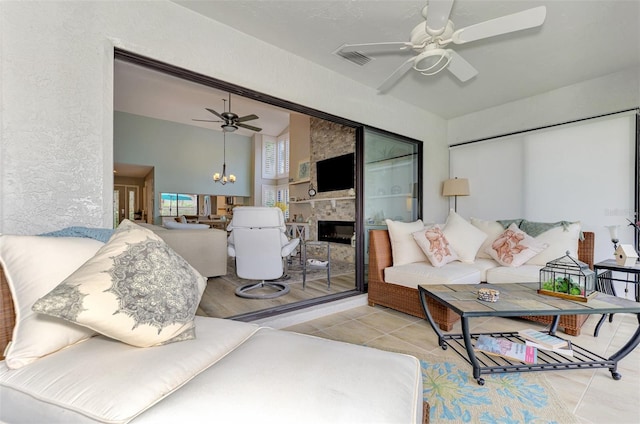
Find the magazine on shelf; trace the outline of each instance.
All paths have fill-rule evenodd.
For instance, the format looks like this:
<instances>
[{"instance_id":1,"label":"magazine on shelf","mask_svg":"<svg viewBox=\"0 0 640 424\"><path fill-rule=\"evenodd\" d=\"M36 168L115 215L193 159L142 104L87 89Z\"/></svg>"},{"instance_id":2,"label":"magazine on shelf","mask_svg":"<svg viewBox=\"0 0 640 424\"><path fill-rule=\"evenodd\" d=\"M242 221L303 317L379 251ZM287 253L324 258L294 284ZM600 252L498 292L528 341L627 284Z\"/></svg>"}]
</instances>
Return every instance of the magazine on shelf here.
<instances>
[{"instance_id":1,"label":"magazine on shelf","mask_svg":"<svg viewBox=\"0 0 640 424\"><path fill-rule=\"evenodd\" d=\"M555 349L564 347L568 346L568 341L558 337L532 329L526 329L518 331L519 336L527 340L529 340L540 345L544 346L549 349Z\"/></svg>"},{"instance_id":2,"label":"magazine on shelf","mask_svg":"<svg viewBox=\"0 0 640 424\"><path fill-rule=\"evenodd\" d=\"M476 341L475 350L483 352L490 355L496 355L530 364L533 364L537 362L537 350L535 347L524 345L526 344L513 342L503 338L496 338L486 335L480 335Z\"/></svg>"},{"instance_id":3,"label":"magazine on shelf","mask_svg":"<svg viewBox=\"0 0 640 424\"><path fill-rule=\"evenodd\" d=\"M570 341L567 341L568 345L560 348L555 348L551 349L544 346L540 344L527 340L526 345L534 347L540 350L550 351L564 355L573 357L573 350Z\"/></svg>"}]
</instances>

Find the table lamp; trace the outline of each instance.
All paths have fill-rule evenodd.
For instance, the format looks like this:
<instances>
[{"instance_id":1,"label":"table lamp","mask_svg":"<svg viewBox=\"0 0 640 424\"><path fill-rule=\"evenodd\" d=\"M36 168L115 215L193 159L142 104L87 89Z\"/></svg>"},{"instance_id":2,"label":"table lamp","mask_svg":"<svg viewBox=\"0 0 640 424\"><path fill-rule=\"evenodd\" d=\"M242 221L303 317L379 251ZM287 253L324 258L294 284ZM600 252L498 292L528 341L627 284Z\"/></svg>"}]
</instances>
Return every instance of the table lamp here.
<instances>
[{"instance_id":1,"label":"table lamp","mask_svg":"<svg viewBox=\"0 0 640 424\"><path fill-rule=\"evenodd\" d=\"M443 183L442 195L447 197L454 196L454 211L457 212L457 196L470 196L469 183L467 178L456 178L445 180Z\"/></svg>"}]
</instances>

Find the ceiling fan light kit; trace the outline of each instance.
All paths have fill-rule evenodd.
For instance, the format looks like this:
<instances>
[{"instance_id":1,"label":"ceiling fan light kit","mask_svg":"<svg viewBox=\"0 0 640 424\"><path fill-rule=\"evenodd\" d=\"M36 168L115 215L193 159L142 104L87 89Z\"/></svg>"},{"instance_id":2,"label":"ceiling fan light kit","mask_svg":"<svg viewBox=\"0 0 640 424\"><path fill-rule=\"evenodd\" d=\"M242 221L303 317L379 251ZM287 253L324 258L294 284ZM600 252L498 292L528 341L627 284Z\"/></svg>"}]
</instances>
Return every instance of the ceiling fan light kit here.
<instances>
[{"instance_id":1,"label":"ceiling fan light kit","mask_svg":"<svg viewBox=\"0 0 640 424\"><path fill-rule=\"evenodd\" d=\"M413 50L416 54L400 66L379 86L378 91L382 93L390 89L394 85L412 68L421 74L429 76L437 74L446 69L460 81L465 82L477 75L478 71L468 62L453 50L444 48L450 44L461 44L540 26L546 20L546 7L542 6L507 15L455 30L453 22L449 19L453 5L454 0L429 0L428 4L422 10L422 15L425 20L414 27L410 35L410 42L389 42L354 44L344 44L337 50L338 54L344 58L349 54L358 53L358 54L393 51L404 52Z\"/></svg>"},{"instance_id":2,"label":"ceiling fan light kit","mask_svg":"<svg viewBox=\"0 0 640 424\"><path fill-rule=\"evenodd\" d=\"M417 56L414 60L413 68L417 71L424 75L434 75L446 68L451 60L451 56L448 50L436 48L431 50L425 51Z\"/></svg>"},{"instance_id":3,"label":"ceiling fan light kit","mask_svg":"<svg viewBox=\"0 0 640 424\"><path fill-rule=\"evenodd\" d=\"M230 174L227 178L226 171L226 132L223 131L223 161L222 174L218 173L219 172L214 173L212 178L215 183L219 183L223 185L227 185L227 182L232 183L236 183L236 175Z\"/></svg>"}]
</instances>

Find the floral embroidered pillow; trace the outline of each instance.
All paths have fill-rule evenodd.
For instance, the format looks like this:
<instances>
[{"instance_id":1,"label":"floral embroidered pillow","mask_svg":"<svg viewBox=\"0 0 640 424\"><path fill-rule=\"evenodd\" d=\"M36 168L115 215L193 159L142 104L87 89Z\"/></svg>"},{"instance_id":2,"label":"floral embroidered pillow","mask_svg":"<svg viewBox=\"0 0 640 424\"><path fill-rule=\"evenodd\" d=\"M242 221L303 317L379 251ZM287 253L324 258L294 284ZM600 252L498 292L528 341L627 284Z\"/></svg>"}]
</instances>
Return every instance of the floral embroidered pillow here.
<instances>
[{"instance_id":1,"label":"floral embroidered pillow","mask_svg":"<svg viewBox=\"0 0 640 424\"><path fill-rule=\"evenodd\" d=\"M486 250L489 255L500 264L504 266L516 267L523 264L548 247L547 243L541 243L521 230L513 223L499 236L495 240Z\"/></svg>"},{"instance_id":2,"label":"floral embroidered pillow","mask_svg":"<svg viewBox=\"0 0 640 424\"><path fill-rule=\"evenodd\" d=\"M183 258L176 253L156 234L125 219L107 243L98 250L96 254L50 292L36 301L33 307L34 311L64 319L94 330L99 333L134 346L145 347L195 338L194 316L206 285L206 280Z\"/></svg>"},{"instance_id":3,"label":"floral embroidered pillow","mask_svg":"<svg viewBox=\"0 0 640 424\"><path fill-rule=\"evenodd\" d=\"M459 258L453 249L439 226L436 225L426 229L412 233L413 238L425 254L434 267L440 267Z\"/></svg>"}]
</instances>

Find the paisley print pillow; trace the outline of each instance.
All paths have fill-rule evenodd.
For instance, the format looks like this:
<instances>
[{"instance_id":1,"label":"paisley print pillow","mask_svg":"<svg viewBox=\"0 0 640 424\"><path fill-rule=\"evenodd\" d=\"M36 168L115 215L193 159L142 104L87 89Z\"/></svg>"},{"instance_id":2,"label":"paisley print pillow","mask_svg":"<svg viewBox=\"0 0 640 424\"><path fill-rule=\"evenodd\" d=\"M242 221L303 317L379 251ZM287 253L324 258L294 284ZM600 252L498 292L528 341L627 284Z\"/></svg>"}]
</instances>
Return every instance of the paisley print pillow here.
<instances>
[{"instance_id":1,"label":"paisley print pillow","mask_svg":"<svg viewBox=\"0 0 640 424\"><path fill-rule=\"evenodd\" d=\"M194 316L206 284L206 279L173 250L158 235L125 219L110 239L95 255L50 292L36 301L33 307L33 311L61 318L89 328L104 335L137 347L145 347L195 338Z\"/></svg>"}]
</instances>

